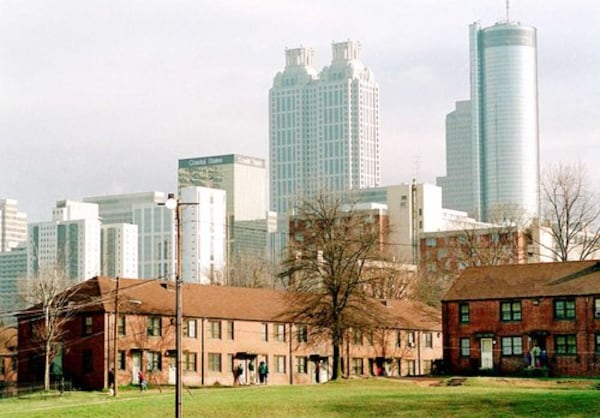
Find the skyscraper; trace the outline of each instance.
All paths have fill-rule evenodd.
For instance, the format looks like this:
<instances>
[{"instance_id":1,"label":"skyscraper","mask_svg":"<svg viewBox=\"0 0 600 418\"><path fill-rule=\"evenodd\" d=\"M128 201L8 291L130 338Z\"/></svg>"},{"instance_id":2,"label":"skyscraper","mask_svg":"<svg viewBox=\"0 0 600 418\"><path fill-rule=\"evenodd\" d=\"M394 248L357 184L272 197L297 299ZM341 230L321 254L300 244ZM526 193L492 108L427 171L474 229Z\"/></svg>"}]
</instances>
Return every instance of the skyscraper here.
<instances>
[{"instance_id":1,"label":"skyscraper","mask_svg":"<svg viewBox=\"0 0 600 418\"><path fill-rule=\"evenodd\" d=\"M28 230L28 253L27 272L29 277L33 277L44 268L63 269L66 276L70 279L80 281L85 280L100 274L100 262L101 224L98 214L98 205L91 203L87 203L65 200L57 202L53 212L53 220L49 222L42 222L30 224Z\"/></svg>"},{"instance_id":2,"label":"skyscraper","mask_svg":"<svg viewBox=\"0 0 600 418\"><path fill-rule=\"evenodd\" d=\"M532 27L522 25L508 20L482 29L478 23L470 25L470 65L471 93L470 108L471 130L457 135L447 130L448 158L461 158L460 154L452 156L450 149L458 144L471 152L468 164L473 176L469 179L451 171L452 164L448 160L448 176L438 184L444 184L444 206L465 210L459 205L460 193L472 186L472 200L468 212L479 218L488 221L496 210L518 210L529 217L539 216L539 152L538 119L537 52L536 30Z\"/></svg>"},{"instance_id":3,"label":"skyscraper","mask_svg":"<svg viewBox=\"0 0 600 418\"><path fill-rule=\"evenodd\" d=\"M27 241L27 217L25 213L18 211L17 201L13 199L0 199L0 252L9 251L14 248Z\"/></svg>"},{"instance_id":4,"label":"skyscraper","mask_svg":"<svg viewBox=\"0 0 600 418\"><path fill-rule=\"evenodd\" d=\"M358 42L347 41L332 44L332 62L318 74L313 67L313 50L304 47L286 50L286 65L284 70L276 75L269 94L270 140L271 209L283 215L295 207L300 201L322 191L338 192L380 185L379 147L379 105L378 86L371 71L359 59L360 46Z\"/></svg>"}]
</instances>

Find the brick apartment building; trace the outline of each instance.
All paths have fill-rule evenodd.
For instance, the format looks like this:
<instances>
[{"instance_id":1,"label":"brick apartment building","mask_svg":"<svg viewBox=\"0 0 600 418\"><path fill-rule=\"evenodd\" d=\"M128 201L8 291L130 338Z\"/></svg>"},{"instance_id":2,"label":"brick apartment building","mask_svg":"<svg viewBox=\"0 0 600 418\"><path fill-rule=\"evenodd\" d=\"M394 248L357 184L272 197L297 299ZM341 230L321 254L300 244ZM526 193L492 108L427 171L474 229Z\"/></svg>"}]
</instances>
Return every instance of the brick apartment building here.
<instances>
[{"instance_id":1,"label":"brick apartment building","mask_svg":"<svg viewBox=\"0 0 600 418\"><path fill-rule=\"evenodd\" d=\"M327 341L319 341L307 327L282 321L286 307L285 292L263 289L210 286L184 283L182 288L184 317L182 346L183 382L188 386L221 384L233 385L233 367L241 364L245 370L246 381L258 379L249 369L250 361L256 366L261 360L269 364L269 384L305 384L329 380L331 367L331 347ZM76 313L66 324L66 333L61 342L61 355L57 362L62 365L62 374L73 381L74 386L86 389L99 389L107 386L108 371L112 368L115 341L117 345L117 378L119 384L137 383L137 371L142 370L150 384L175 384L175 335L174 314L175 296L172 284L155 280L120 279L118 295L115 278L97 277L77 285L69 304ZM381 314L393 319L396 328L375 330L371 336L357 332L348 334L343 347L343 366L345 375L365 375L384 374L394 376L429 374L434 360L442 358L441 328L439 311L419 303L408 301L393 301L380 304ZM43 369L40 364L40 355L31 339L33 309L19 314L19 331L18 378L20 384L41 381ZM116 299L118 302L117 337L114 333Z\"/></svg>"},{"instance_id":2,"label":"brick apartment building","mask_svg":"<svg viewBox=\"0 0 600 418\"><path fill-rule=\"evenodd\" d=\"M17 379L17 329L13 327L2 327L0 330L0 388L16 383Z\"/></svg>"},{"instance_id":3,"label":"brick apartment building","mask_svg":"<svg viewBox=\"0 0 600 418\"><path fill-rule=\"evenodd\" d=\"M447 371L453 373L476 374L485 369L508 374L517 373L526 368L545 367L552 375L567 376L596 376L600 374L600 261L580 261L576 262L528 264L468 268L462 273L442 301L442 323L444 339L444 360Z\"/></svg>"}]
</instances>

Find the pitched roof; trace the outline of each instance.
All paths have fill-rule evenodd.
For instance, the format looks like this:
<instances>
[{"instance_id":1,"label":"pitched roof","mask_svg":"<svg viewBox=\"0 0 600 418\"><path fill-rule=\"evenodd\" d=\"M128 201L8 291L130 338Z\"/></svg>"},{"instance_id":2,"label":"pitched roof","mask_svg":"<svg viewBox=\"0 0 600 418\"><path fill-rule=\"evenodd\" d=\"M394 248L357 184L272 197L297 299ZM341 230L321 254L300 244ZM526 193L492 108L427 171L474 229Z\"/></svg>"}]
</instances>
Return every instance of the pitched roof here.
<instances>
[{"instance_id":1,"label":"pitched roof","mask_svg":"<svg viewBox=\"0 0 600 418\"><path fill-rule=\"evenodd\" d=\"M269 289L216 286L182 283L182 300L184 316L201 318L279 322L283 322L288 306L286 300L287 292ZM173 316L175 304L175 283L153 280L120 278L119 283L119 311L123 313ZM115 278L97 277L78 284L71 289L73 305L86 312L101 311L114 312L116 283ZM382 309L382 315L389 314L395 323L401 328L437 330L441 328L441 312L419 302L404 300L395 300L386 305L389 309Z\"/></svg>"},{"instance_id":2,"label":"pitched roof","mask_svg":"<svg viewBox=\"0 0 600 418\"><path fill-rule=\"evenodd\" d=\"M505 265L468 268L462 273L444 297L443 301L494 299L553 296L568 296L600 294L600 261L596 260L584 261Z\"/></svg>"}]
</instances>

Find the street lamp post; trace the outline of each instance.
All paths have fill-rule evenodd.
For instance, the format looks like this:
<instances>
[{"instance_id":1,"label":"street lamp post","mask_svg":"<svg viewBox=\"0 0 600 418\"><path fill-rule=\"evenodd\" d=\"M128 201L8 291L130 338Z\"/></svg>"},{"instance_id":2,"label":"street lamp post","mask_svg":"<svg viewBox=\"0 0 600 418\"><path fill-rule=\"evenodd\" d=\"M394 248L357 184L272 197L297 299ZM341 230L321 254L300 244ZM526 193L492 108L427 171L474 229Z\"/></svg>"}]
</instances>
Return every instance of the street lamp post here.
<instances>
[{"instance_id":1,"label":"street lamp post","mask_svg":"<svg viewBox=\"0 0 600 418\"><path fill-rule=\"evenodd\" d=\"M176 324L176 375L175 418L181 418L182 396L182 317L183 311L181 286L182 288L182 264L181 260L182 256L181 243L181 207L187 205L196 205L199 203L191 203L182 202L170 192L167 199L164 204L169 210L175 210L175 219L177 226L176 232L177 248L177 262L175 282L176 294L176 304L175 308Z\"/></svg>"}]
</instances>

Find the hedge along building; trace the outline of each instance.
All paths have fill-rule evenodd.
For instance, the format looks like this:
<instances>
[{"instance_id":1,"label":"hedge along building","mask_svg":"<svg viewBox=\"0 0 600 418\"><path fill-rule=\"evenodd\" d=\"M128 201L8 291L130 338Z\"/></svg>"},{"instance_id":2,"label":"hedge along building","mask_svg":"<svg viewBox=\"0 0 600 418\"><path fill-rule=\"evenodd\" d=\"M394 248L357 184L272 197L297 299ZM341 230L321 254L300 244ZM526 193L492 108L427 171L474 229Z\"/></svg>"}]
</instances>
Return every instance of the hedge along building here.
<instances>
[{"instance_id":1,"label":"hedge along building","mask_svg":"<svg viewBox=\"0 0 600 418\"><path fill-rule=\"evenodd\" d=\"M184 283L182 288L183 302L183 335L182 344L183 384L190 385L234 384L233 369L241 364L245 371L245 382L259 380L250 369L251 361L255 367L263 360L269 366L269 384L316 383L326 381L330 375L330 342L315 338L315 333L301 324L292 324L284 320L286 309L285 292L264 289L212 286ZM64 378L72 379L74 386L89 389L98 389L108 386L108 372L114 365L113 352L117 353L116 377L119 384L138 383L137 372L142 370L150 384L175 384L175 324L174 317L175 295L172 283L155 280L120 279L117 293L117 279L98 277L76 285L67 307L74 313L65 325L63 335L60 341L62 356L56 361L62 364ZM349 331L344 344L344 374L349 375L372 375L377 373L391 375L428 374L434 361L442 356L440 315L438 311L419 303L408 301L393 301L380 304L381 315L392 319L396 326L390 329L374 330L372 335ZM19 384L39 381L39 352L30 334L36 322L41 320L35 306L19 314ZM115 301L119 301L115 336Z\"/></svg>"}]
</instances>

